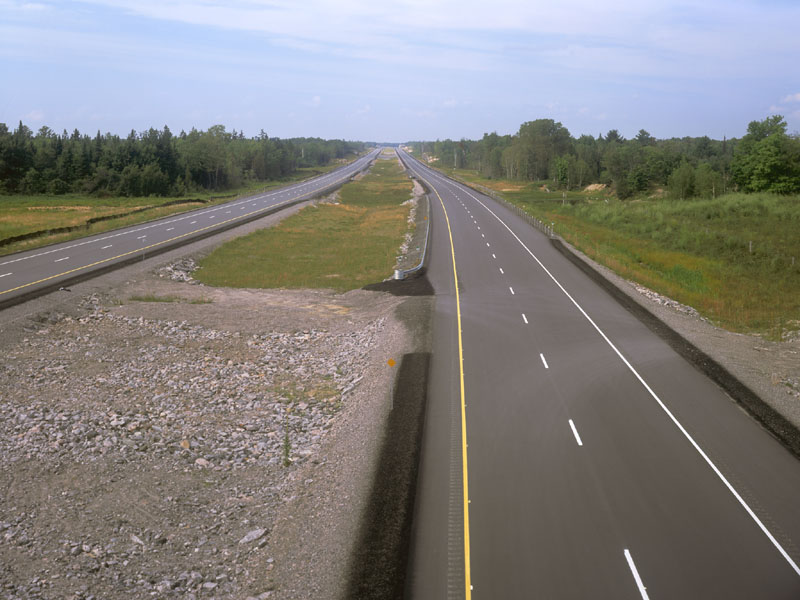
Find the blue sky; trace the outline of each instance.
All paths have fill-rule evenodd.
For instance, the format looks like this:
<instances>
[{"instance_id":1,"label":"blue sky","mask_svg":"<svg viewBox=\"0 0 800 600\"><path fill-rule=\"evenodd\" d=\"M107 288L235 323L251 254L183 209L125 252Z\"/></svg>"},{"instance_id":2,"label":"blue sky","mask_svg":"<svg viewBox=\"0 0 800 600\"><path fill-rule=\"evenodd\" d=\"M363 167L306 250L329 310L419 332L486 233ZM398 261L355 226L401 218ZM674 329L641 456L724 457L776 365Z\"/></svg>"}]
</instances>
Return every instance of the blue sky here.
<instances>
[{"instance_id":1,"label":"blue sky","mask_svg":"<svg viewBox=\"0 0 800 600\"><path fill-rule=\"evenodd\" d=\"M484 132L515 133L522 122L539 118L560 120L574 135L604 133L613 128L630 138L642 127L658 138L681 136L740 137L750 121L777 113L785 115L790 131L800 131L800 2L793 0L707 0L695 3L660 0L491 0L302 0L0 0L0 121L15 127L20 118L28 127L123 133L168 125L174 132L220 124L255 135L262 129L276 137L312 136L378 141L480 137Z\"/></svg>"}]
</instances>

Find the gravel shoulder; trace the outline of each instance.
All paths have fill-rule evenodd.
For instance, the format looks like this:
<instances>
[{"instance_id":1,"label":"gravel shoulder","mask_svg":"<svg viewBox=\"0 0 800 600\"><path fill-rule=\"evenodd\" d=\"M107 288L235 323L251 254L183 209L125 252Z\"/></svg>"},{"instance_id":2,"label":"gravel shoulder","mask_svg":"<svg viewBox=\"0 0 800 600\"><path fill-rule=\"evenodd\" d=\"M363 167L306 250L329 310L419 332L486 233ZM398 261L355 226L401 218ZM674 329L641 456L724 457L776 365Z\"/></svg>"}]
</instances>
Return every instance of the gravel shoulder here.
<instances>
[{"instance_id":1,"label":"gravel shoulder","mask_svg":"<svg viewBox=\"0 0 800 600\"><path fill-rule=\"evenodd\" d=\"M345 594L351 550L357 541L391 404L397 369L386 362L415 351L419 340L406 315L433 301L430 297L409 298L360 289L340 295L327 290L237 290L212 288L181 280L186 256L199 256L238 231L195 244L0 312L3 357L0 361L0 489L0 598L336 598ZM172 298L174 302L136 302L135 297ZM262 227L281 218L274 216L249 228Z\"/></svg>"}]
</instances>

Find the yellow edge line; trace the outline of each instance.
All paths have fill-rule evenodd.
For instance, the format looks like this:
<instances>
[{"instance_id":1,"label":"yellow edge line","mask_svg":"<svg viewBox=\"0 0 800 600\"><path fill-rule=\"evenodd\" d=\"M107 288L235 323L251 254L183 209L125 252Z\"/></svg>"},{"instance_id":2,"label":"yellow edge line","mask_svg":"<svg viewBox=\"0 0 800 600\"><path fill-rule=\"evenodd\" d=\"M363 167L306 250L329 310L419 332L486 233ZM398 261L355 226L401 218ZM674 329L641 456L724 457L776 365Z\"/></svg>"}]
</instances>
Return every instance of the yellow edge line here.
<instances>
[{"instance_id":1,"label":"yellow edge line","mask_svg":"<svg viewBox=\"0 0 800 600\"><path fill-rule=\"evenodd\" d=\"M452 258L457 314L460 390L461 418L463 493L464 538L465 599L470 600L472 588L471 581L469 516L468 468L467 449L466 415L465 406L465 391L463 361L463 350L460 301L453 237L448 214L443 201L437 190L423 177L421 177L436 194L443 209L447 225Z\"/></svg>"},{"instance_id":2,"label":"yellow edge line","mask_svg":"<svg viewBox=\"0 0 800 600\"><path fill-rule=\"evenodd\" d=\"M12 292L31 286L64 276L124 257L169 243L210 229L217 228L222 225L236 221L264 211L273 209L301 198L308 194L302 194L279 203L240 215L230 219L165 240L118 255L60 273L35 281L31 282L0 292L0 296ZM332 182L331 186L335 184L350 178L352 174Z\"/></svg>"}]
</instances>

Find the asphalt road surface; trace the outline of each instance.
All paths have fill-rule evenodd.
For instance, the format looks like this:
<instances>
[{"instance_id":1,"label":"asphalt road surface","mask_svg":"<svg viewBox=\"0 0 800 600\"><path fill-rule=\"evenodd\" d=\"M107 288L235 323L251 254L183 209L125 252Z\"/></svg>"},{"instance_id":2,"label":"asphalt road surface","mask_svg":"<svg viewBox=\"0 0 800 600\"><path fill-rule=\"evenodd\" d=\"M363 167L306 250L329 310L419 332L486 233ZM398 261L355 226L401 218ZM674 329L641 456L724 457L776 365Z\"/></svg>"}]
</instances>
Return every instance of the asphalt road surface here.
<instances>
[{"instance_id":1,"label":"asphalt road surface","mask_svg":"<svg viewBox=\"0 0 800 600\"><path fill-rule=\"evenodd\" d=\"M265 193L124 228L16 254L0 257L0 308L66 284L79 278L85 278L175 246L187 243L253 220L278 209L312 197L337 187L365 168L381 150L375 150L347 165L323 175Z\"/></svg>"},{"instance_id":2,"label":"asphalt road surface","mask_svg":"<svg viewBox=\"0 0 800 600\"><path fill-rule=\"evenodd\" d=\"M407 589L408 597L499 599L533 598L694 599L799 599L800 591L800 463L721 391L554 249L546 237L489 198L448 179L401 152L412 171L432 189L432 251L428 275L437 295L433 327L434 341Z\"/></svg>"}]
</instances>

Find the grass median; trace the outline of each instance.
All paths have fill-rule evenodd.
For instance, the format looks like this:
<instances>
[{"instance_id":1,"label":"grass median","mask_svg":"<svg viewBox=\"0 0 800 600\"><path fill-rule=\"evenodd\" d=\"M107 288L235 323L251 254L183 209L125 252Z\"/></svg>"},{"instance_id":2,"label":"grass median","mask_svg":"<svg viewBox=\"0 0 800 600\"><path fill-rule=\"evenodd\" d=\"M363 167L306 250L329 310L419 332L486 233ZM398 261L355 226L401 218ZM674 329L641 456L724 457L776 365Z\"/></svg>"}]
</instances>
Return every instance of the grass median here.
<instances>
[{"instance_id":1,"label":"grass median","mask_svg":"<svg viewBox=\"0 0 800 600\"><path fill-rule=\"evenodd\" d=\"M555 223L556 232L588 256L626 278L692 307L716 324L732 331L758 334L779 341L800 327L800 198L767 194L728 194L715 199L672 200L665 197L620 201L600 191L587 192L573 191L564 198L560 191L545 191L545 182L532 183L484 179L471 172L458 171L453 174L467 181L488 187L542 221Z\"/></svg>"},{"instance_id":2,"label":"grass median","mask_svg":"<svg viewBox=\"0 0 800 600\"><path fill-rule=\"evenodd\" d=\"M395 264L398 250L408 229L409 206L403 204L411 196L412 184L396 160L379 160L367 176L341 187L339 195L340 203L309 206L270 229L264 229L228 242L201 261L194 277L207 285L249 288L329 288L343 292L381 281L390 275Z\"/></svg>"}]
</instances>

